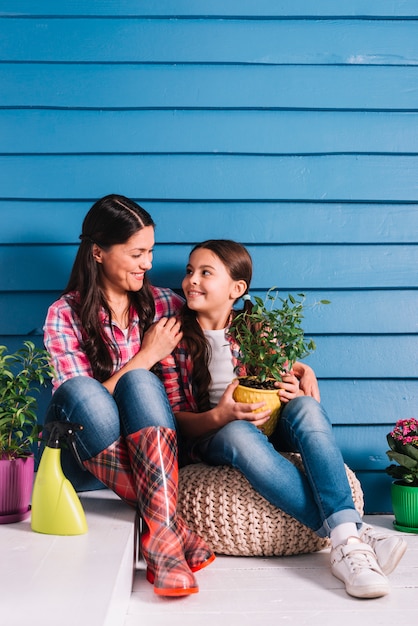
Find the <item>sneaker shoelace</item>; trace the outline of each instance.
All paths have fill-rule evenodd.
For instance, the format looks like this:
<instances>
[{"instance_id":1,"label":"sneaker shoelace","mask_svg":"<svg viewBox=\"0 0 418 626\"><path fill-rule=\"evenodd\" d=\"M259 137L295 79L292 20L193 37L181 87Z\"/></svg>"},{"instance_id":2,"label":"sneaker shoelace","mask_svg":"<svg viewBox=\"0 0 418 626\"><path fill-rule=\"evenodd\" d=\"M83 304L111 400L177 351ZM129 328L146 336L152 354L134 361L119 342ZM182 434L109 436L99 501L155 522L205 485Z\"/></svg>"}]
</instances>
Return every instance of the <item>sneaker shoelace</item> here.
<instances>
[{"instance_id":1,"label":"sneaker shoelace","mask_svg":"<svg viewBox=\"0 0 418 626\"><path fill-rule=\"evenodd\" d=\"M362 550L360 548L349 553L344 557L347 559L350 569L353 573L357 573L360 570L365 568L376 571L376 569L374 561L372 557L369 553L360 551Z\"/></svg>"},{"instance_id":2,"label":"sneaker shoelace","mask_svg":"<svg viewBox=\"0 0 418 626\"><path fill-rule=\"evenodd\" d=\"M364 534L364 539L373 549L376 545L376 544L387 539L387 535L380 533L376 531L371 531L367 532L367 530Z\"/></svg>"}]
</instances>

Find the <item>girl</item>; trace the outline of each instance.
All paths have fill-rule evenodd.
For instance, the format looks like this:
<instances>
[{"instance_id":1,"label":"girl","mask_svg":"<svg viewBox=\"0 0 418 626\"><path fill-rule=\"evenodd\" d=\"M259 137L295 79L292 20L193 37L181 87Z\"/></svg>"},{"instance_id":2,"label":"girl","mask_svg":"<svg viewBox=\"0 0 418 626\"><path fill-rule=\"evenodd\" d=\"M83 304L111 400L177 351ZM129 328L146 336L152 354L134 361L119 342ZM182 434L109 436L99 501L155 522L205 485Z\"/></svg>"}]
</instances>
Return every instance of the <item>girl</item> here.
<instances>
[{"instance_id":1,"label":"girl","mask_svg":"<svg viewBox=\"0 0 418 626\"><path fill-rule=\"evenodd\" d=\"M177 494L177 442L175 421L162 384L150 369L173 350L181 338L180 325L174 317L184 301L170 290L151 287L145 274L151 269L154 243L154 224L149 214L134 202L122 196L110 195L96 201L84 219L80 244L67 287L62 296L49 308L44 329L44 340L56 372L53 397L45 421L66 420L81 424L84 430L77 432L77 447L85 469L140 512L148 529L142 536L142 552L147 564L147 576L157 594L171 596L195 593L199 589L193 573L215 559L211 549L176 516ZM66 474L76 483L76 477L71 466Z\"/></svg>"},{"instance_id":2,"label":"girl","mask_svg":"<svg viewBox=\"0 0 418 626\"><path fill-rule=\"evenodd\" d=\"M230 329L234 315L233 304L244 296L244 311L251 307L248 292L252 275L252 263L250 255L242 245L228 240L210 240L197 245L191 252L182 286L187 302L181 313L183 338L174 351L162 364L162 375L169 399L186 443L191 460L217 465L228 464L240 470L256 490L270 502L316 532L320 537L331 537L331 566L333 574L345 583L347 592L355 597L370 598L386 595L389 589L386 577L396 566L406 549L406 543L395 535L382 535L363 524L353 502L342 456L335 442L330 421L319 402L319 392L315 375L308 366L298 362L277 386L283 406L275 432L269 440L258 427L269 418L269 410L253 413L264 404L247 404L234 402L235 376L245 374L239 362L239 348ZM302 455L306 476L279 452L295 451Z\"/></svg>"}]
</instances>

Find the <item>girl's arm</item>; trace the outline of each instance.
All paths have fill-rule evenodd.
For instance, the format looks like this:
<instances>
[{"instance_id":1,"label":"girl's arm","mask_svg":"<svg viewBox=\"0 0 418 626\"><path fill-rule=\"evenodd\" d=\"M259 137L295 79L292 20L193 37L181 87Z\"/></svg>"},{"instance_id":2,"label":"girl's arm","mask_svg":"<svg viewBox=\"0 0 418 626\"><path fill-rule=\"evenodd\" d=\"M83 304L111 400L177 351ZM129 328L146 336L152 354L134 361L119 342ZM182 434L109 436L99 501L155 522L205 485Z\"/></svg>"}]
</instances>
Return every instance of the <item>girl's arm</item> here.
<instances>
[{"instance_id":1,"label":"girl's arm","mask_svg":"<svg viewBox=\"0 0 418 626\"><path fill-rule=\"evenodd\" d=\"M207 411L198 413L197 412L181 411L175 412L175 416L184 435L191 438L195 438L206 434L211 431L216 430L235 420L243 420L252 422L255 426L260 426L266 422L270 416L270 409L265 409L255 413L255 409L260 409L264 406L264 402L251 404L236 402L233 398L233 393L238 383L237 379L229 384L217 406Z\"/></svg>"},{"instance_id":2,"label":"girl's arm","mask_svg":"<svg viewBox=\"0 0 418 626\"><path fill-rule=\"evenodd\" d=\"M228 386L216 407L203 412L199 412L193 393L192 376L192 363L183 344L179 343L175 351L161 362L159 375L164 385L169 402L182 432L186 437L195 438L222 427L226 424L237 419L244 419L260 426L270 417L270 410L264 410L256 414L252 411L262 407L264 403L248 404L235 402L233 398L233 392L239 381L234 381Z\"/></svg>"}]
</instances>

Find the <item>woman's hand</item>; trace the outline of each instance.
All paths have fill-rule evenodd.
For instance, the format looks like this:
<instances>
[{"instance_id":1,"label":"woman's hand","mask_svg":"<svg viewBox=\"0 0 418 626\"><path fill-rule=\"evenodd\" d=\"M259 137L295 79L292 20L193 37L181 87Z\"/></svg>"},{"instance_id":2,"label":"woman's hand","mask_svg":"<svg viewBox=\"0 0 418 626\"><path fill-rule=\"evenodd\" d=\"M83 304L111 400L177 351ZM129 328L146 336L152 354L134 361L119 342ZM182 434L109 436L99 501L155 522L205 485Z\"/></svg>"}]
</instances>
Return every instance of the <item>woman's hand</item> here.
<instances>
[{"instance_id":1,"label":"woman's hand","mask_svg":"<svg viewBox=\"0 0 418 626\"><path fill-rule=\"evenodd\" d=\"M157 322L151 325L144 335L141 345L141 350L133 357L132 362L136 359L142 363L146 361L149 369L156 363L168 356L175 348L182 338L181 326L179 321L174 318L163 317Z\"/></svg>"},{"instance_id":2,"label":"woman's hand","mask_svg":"<svg viewBox=\"0 0 418 626\"><path fill-rule=\"evenodd\" d=\"M318 382L315 374L313 369L309 366L303 363L298 362L294 364L293 371L299 380L299 385L304 395L311 396L320 403L320 394Z\"/></svg>"},{"instance_id":3,"label":"woman's hand","mask_svg":"<svg viewBox=\"0 0 418 626\"><path fill-rule=\"evenodd\" d=\"M219 403L214 410L216 412L218 421L220 426L224 425L229 422L236 420L250 421L256 426L262 426L269 418L271 413L270 409L265 409L255 412L256 409L261 409L265 404L264 402L256 403L250 403L236 402L233 397L234 390L239 384L238 380L234 380L229 384L221 398Z\"/></svg>"},{"instance_id":4,"label":"woman's hand","mask_svg":"<svg viewBox=\"0 0 418 626\"><path fill-rule=\"evenodd\" d=\"M275 386L279 389L278 394L282 403L285 404L291 400L299 396L304 395L304 393L300 386L299 380L293 371L286 373L282 375L282 381L276 381Z\"/></svg>"}]
</instances>

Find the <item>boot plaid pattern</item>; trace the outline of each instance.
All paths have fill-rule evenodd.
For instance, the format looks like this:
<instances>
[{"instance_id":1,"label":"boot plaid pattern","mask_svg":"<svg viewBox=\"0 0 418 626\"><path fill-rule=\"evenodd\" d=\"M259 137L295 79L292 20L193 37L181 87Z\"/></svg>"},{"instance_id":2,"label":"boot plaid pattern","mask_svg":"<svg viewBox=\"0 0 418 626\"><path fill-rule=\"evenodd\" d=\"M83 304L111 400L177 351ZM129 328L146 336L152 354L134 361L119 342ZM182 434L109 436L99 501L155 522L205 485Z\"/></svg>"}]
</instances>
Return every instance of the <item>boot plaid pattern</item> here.
<instances>
[{"instance_id":1,"label":"boot plaid pattern","mask_svg":"<svg viewBox=\"0 0 418 626\"><path fill-rule=\"evenodd\" d=\"M212 550L203 539L189 528L181 517L177 515L176 522L177 531L182 541L186 560L192 572L196 572L207 566L215 560L215 555Z\"/></svg>"},{"instance_id":2,"label":"boot plaid pattern","mask_svg":"<svg viewBox=\"0 0 418 626\"><path fill-rule=\"evenodd\" d=\"M147 577L150 582L154 582L154 590L157 595L175 596L186 595L198 592L198 585L185 559L182 542L176 527L177 486L178 482L177 447L176 432L170 429L159 427L148 427L128 436L126 440L137 487L139 507L148 529L142 536L142 552L148 566Z\"/></svg>"},{"instance_id":3,"label":"boot plaid pattern","mask_svg":"<svg viewBox=\"0 0 418 626\"><path fill-rule=\"evenodd\" d=\"M83 462L86 469L113 491L123 500L133 507L137 507L137 492L132 472L128 453L125 441L120 436L112 445L94 457Z\"/></svg>"}]
</instances>

